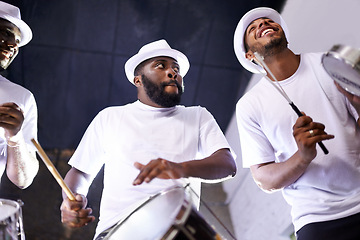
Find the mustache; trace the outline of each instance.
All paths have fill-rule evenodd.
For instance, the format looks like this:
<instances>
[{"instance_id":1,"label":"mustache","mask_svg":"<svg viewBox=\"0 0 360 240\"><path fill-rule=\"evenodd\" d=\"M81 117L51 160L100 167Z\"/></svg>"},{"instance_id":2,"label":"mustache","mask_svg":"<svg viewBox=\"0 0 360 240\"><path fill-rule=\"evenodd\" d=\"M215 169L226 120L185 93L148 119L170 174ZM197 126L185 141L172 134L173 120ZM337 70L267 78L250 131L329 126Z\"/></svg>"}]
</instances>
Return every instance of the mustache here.
<instances>
[{"instance_id":1,"label":"mustache","mask_svg":"<svg viewBox=\"0 0 360 240\"><path fill-rule=\"evenodd\" d=\"M162 88L163 88L168 85L176 84L176 85L179 90L182 89L182 86L179 84L180 83L175 80L169 80L168 82L164 82L161 84Z\"/></svg>"}]
</instances>

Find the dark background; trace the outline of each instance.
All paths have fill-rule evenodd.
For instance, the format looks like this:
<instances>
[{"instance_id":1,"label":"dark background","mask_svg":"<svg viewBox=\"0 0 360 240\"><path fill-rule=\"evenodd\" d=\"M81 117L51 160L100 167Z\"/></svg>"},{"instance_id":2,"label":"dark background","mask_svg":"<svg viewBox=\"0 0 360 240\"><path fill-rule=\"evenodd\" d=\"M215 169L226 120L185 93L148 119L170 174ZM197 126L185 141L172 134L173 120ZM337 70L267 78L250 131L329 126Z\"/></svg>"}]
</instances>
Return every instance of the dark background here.
<instances>
[{"instance_id":1,"label":"dark background","mask_svg":"<svg viewBox=\"0 0 360 240\"><path fill-rule=\"evenodd\" d=\"M202 105L212 113L224 132L235 110L235 104L244 91L251 76L238 62L233 50L233 34L239 20L244 13L257 6L269 6L281 12L285 0L205 0L63 0L59 1L39 0L16 0L6 1L21 8L22 19L33 29L33 39L29 44L20 48L20 53L9 68L4 74L8 79L29 89L34 95L38 104L39 116L38 135L39 141L63 177L69 168L67 163L88 125L95 115L102 109L108 106L125 104L136 100L136 89L127 79L124 72L124 65L127 59L136 53L144 44L161 39L166 39L172 48L182 51L189 59L191 67L184 79L185 87L182 104L187 105ZM24 223L27 239L91 239L94 233L95 223L77 231L71 231L64 228L60 221L61 189L41 161L40 170L32 185L27 190L19 190L9 183L4 173L0 191L0 197L8 199L21 199L26 203L23 207ZM90 189L89 203L97 214L102 185L102 174L101 172Z\"/></svg>"}]
</instances>

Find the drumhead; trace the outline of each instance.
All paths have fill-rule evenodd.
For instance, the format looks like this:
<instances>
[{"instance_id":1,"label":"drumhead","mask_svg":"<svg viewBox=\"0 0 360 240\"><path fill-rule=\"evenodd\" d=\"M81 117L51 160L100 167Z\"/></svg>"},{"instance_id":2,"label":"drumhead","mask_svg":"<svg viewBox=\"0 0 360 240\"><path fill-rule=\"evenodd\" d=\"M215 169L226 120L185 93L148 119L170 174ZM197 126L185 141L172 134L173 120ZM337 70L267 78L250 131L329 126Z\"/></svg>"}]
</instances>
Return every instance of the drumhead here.
<instances>
[{"instance_id":1,"label":"drumhead","mask_svg":"<svg viewBox=\"0 0 360 240\"><path fill-rule=\"evenodd\" d=\"M132 213L122 222L109 232L105 239L113 240L124 239L154 240L162 238L175 221L178 214L186 197L185 188L177 187L158 194L148 200Z\"/></svg>"},{"instance_id":2,"label":"drumhead","mask_svg":"<svg viewBox=\"0 0 360 240\"><path fill-rule=\"evenodd\" d=\"M360 57L360 50L356 49L346 46L339 45L335 45L330 51L323 55L322 59L322 63L324 68L333 79L343 88L347 91L355 95L360 96L360 71L359 67Z\"/></svg>"},{"instance_id":3,"label":"drumhead","mask_svg":"<svg viewBox=\"0 0 360 240\"><path fill-rule=\"evenodd\" d=\"M20 206L17 202L10 200L4 199L0 199L0 221L2 221L6 219L10 216L12 216L17 212L19 211Z\"/></svg>"}]
</instances>

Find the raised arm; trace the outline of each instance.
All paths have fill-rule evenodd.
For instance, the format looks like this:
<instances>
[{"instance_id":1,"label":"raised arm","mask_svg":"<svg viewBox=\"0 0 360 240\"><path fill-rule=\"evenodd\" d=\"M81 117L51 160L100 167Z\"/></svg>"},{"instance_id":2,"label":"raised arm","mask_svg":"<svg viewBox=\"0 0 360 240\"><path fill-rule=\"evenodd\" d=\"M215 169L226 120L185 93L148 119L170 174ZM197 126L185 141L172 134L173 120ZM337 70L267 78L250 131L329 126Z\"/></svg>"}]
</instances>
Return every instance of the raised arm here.
<instances>
[{"instance_id":1,"label":"raised arm","mask_svg":"<svg viewBox=\"0 0 360 240\"><path fill-rule=\"evenodd\" d=\"M11 181L20 188L24 189L29 186L32 182L38 171L39 167L39 163L36 157L35 152L30 152L25 141L21 130L24 120L24 115L22 110L14 103L5 103L0 106L0 127L4 128L5 132L5 136L7 143L7 165L6 172L9 179Z\"/></svg>"},{"instance_id":2,"label":"raised arm","mask_svg":"<svg viewBox=\"0 0 360 240\"><path fill-rule=\"evenodd\" d=\"M265 191L275 191L283 188L295 182L306 170L308 166L315 157L317 153L316 148L316 144L321 141L334 138L334 136L328 134L324 131L325 127L324 124L313 122L311 118L307 116L303 116L298 118L293 127L293 134L298 147L298 151L286 161L278 163L272 162L254 165L250 167L254 179L261 189Z\"/></svg>"}]
</instances>

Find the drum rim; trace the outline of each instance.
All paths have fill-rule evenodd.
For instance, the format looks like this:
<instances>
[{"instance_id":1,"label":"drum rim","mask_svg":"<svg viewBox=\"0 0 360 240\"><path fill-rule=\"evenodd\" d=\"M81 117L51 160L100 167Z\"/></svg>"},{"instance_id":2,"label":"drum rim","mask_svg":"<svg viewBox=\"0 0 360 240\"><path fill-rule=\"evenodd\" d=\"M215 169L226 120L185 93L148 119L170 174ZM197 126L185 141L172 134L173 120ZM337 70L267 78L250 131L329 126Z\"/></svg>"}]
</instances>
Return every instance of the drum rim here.
<instances>
[{"instance_id":1,"label":"drum rim","mask_svg":"<svg viewBox=\"0 0 360 240\"><path fill-rule=\"evenodd\" d=\"M0 197L0 206L6 205L14 208L12 209L7 212L8 214L7 216L1 217L0 218L0 225L7 225L11 223L19 221L21 218L21 208L20 204L16 201L7 199L1 199Z\"/></svg>"},{"instance_id":2,"label":"drum rim","mask_svg":"<svg viewBox=\"0 0 360 240\"><path fill-rule=\"evenodd\" d=\"M350 46L340 44L336 44L327 52L322 56L322 66L323 64L325 70L328 72L328 67L326 63L324 61L325 59L334 58L339 61L349 65L360 74L360 49L354 48ZM355 57L356 58L351 59L349 58L349 54L347 54L350 51L356 52ZM346 54L348 55L346 56L341 56L344 55Z\"/></svg>"},{"instance_id":3,"label":"drum rim","mask_svg":"<svg viewBox=\"0 0 360 240\"><path fill-rule=\"evenodd\" d=\"M327 53L323 54L321 59L321 63L324 69L334 81L335 81L343 88L348 92L355 95L360 96L360 49L353 48L345 45L337 44L332 47ZM348 78L348 73L351 73L354 78ZM344 69L350 70L345 74ZM335 68L338 67L339 69Z\"/></svg>"},{"instance_id":4,"label":"drum rim","mask_svg":"<svg viewBox=\"0 0 360 240\"><path fill-rule=\"evenodd\" d=\"M10 206L14 208L9 215L10 216L6 216L2 218L0 216L0 222L5 221L10 217L14 215L18 212L20 211L20 204L17 202L13 200L5 199L1 199L0 197L0 206L5 205L6 205Z\"/></svg>"}]
</instances>

